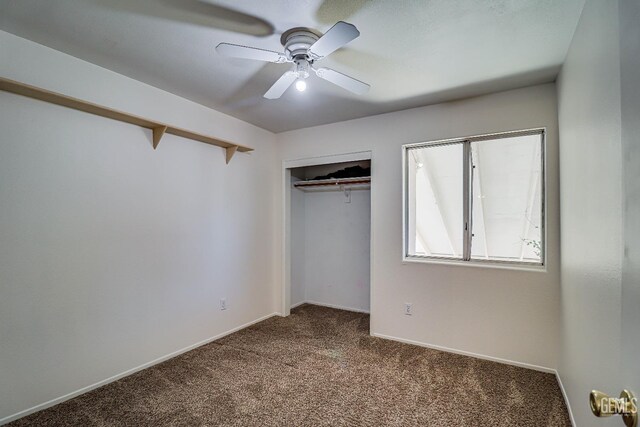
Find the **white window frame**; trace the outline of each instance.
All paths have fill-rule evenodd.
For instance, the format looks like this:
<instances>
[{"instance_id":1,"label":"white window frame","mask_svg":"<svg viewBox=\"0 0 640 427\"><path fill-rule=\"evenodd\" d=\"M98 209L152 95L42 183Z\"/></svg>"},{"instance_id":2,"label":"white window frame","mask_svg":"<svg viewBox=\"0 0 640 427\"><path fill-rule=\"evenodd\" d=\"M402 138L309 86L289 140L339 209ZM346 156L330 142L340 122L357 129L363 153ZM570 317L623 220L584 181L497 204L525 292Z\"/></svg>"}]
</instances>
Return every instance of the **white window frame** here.
<instances>
[{"instance_id":1,"label":"white window frame","mask_svg":"<svg viewBox=\"0 0 640 427\"><path fill-rule=\"evenodd\" d=\"M402 186L403 224L403 233L402 255L403 262L412 262L438 264L446 264L540 271L546 271L546 247L547 241L546 228L546 128L534 128L530 129L503 132L407 144L402 145L402 164L403 182ZM540 135L541 139L541 261L538 263L504 260L471 259L472 219L472 184L470 147L473 142L523 136ZM463 203L463 258L451 258L413 255L409 255L409 207L408 190L409 186L408 157L410 149L452 144L463 144Z\"/></svg>"}]
</instances>

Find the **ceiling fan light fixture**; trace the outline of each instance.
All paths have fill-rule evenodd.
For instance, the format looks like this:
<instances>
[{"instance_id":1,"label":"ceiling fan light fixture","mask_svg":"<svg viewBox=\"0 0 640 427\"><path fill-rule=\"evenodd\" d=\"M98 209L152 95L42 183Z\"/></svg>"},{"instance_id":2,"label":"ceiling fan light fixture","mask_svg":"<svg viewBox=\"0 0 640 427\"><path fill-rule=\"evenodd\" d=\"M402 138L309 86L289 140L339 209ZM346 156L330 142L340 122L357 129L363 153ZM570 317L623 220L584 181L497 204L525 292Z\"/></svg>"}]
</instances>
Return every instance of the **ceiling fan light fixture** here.
<instances>
[{"instance_id":1,"label":"ceiling fan light fixture","mask_svg":"<svg viewBox=\"0 0 640 427\"><path fill-rule=\"evenodd\" d=\"M295 65L295 70L297 74L301 79L305 79L309 77L309 73L310 65L309 61L305 59L295 60L296 67Z\"/></svg>"},{"instance_id":2,"label":"ceiling fan light fixture","mask_svg":"<svg viewBox=\"0 0 640 427\"><path fill-rule=\"evenodd\" d=\"M307 86L306 81L302 79L298 79L295 84L296 89L300 92L301 92L305 91Z\"/></svg>"}]
</instances>

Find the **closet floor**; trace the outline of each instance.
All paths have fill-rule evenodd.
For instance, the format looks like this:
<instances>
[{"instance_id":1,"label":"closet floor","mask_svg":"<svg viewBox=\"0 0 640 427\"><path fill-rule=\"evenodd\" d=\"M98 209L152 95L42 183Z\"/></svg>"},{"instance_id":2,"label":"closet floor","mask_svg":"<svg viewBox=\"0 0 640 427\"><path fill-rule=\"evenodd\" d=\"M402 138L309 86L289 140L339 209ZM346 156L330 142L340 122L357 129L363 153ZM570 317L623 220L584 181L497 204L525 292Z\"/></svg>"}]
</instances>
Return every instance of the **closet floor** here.
<instances>
[{"instance_id":1,"label":"closet floor","mask_svg":"<svg viewBox=\"0 0 640 427\"><path fill-rule=\"evenodd\" d=\"M9 425L140 426L194 426L201 425L260 426L377 425L456 426L571 426L559 387L554 375L372 337L368 335L369 315L304 304L293 310L288 318L275 317L53 407L16 421Z\"/></svg>"}]
</instances>

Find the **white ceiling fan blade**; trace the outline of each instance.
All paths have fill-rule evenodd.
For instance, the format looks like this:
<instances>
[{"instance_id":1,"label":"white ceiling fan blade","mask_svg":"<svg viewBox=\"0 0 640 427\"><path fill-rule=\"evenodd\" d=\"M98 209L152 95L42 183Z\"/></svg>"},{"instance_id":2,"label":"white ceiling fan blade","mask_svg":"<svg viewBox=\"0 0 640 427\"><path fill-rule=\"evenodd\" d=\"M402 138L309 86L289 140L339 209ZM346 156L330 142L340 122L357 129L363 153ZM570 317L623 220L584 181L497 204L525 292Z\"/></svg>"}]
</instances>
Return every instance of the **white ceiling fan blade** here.
<instances>
[{"instance_id":1,"label":"white ceiling fan blade","mask_svg":"<svg viewBox=\"0 0 640 427\"><path fill-rule=\"evenodd\" d=\"M280 98L285 91L295 82L298 77L294 71L288 71L281 76L271 87L264 95L265 98L270 99L276 99Z\"/></svg>"},{"instance_id":2,"label":"white ceiling fan blade","mask_svg":"<svg viewBox=\"0 0 640 427\"><path fill-rule=\"evenodd\" d=\"M341 21L339 21L309 48L309 54L315 59L319 59L325 57L336 50L347 44L354 39L358 37L360 33L354 25Z\"/></svg>"},{"instance_id":3,"label":"white ceiling fan blade","mask_svg":"<svg viewBox=\"0 0 640 427\"><path fill-rule=\"evenodd\" d=\"M225 43L221 43L216 47L216 51L220 54L231 57L256 60L278 63L286 62L286 58L284 54L273 51L239 45Z\"/></svg>"},{"instance_id":4,"label":"white ceiling fan blade","mask_svg":"<svg viewBox=\"0 0 640 427\"><path fill-rule=\"evenodd\" d=\"M314 69L318 77L322 78L332 83L356 94L361 95L367 93L370 88L368 84L346 75L331 69L322 67L324 68Z\"/></svg>"}]
</instances>

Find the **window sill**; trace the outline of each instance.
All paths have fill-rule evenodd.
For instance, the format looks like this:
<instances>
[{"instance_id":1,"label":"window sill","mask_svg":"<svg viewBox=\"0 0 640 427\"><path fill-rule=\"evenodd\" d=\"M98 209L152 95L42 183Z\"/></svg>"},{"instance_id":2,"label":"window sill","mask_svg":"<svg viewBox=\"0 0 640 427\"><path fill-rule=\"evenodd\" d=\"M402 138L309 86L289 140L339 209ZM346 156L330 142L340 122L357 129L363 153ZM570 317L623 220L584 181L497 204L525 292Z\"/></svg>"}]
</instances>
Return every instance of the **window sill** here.
<instances>
[{"instance_id":1,"label":"window sill","mask_svg":"<svg viewBox=\"0 0 640 427\"><path fill-rule=\"evenodd\" d=\"M428 264L452 266L458 266L478 268L483 268L509 270L546 273L547 271L546 265L529 264L492 261L481 261L477 260L471 261L466 261L446 259L439 259L419 257L410 257L404 256L401 264Z\"/></svg>"}]
</instances>

